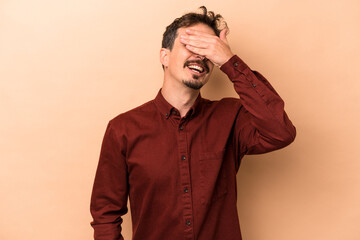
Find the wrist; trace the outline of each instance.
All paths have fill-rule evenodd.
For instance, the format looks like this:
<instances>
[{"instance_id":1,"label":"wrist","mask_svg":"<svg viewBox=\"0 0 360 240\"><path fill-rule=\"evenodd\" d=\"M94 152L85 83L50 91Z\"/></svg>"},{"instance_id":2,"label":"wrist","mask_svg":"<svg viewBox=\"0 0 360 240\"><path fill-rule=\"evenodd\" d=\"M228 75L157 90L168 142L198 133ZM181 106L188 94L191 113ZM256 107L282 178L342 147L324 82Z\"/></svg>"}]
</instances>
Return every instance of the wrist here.
<instances>
[{"instance_id":1,"label":"wrist","mask_svg":"<svg viewBox=\"0 0 360 240\"><path fill-rule=\"evenodd\" d=\"M219 68L230 60L235 54L231 53L230 53L223 59L225 59L220 65L219 63Z\"/></svg>"}]
</instances>

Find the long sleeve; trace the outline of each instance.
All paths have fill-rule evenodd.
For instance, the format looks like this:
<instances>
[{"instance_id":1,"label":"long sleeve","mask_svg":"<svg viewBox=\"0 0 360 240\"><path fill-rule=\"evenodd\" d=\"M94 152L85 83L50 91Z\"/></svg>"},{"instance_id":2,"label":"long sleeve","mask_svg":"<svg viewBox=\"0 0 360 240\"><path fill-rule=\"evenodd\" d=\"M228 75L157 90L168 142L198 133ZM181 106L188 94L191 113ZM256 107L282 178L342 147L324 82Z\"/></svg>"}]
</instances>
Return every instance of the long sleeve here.
<instances>
[{"instance_id":1,"label":"long sleeve","mask_svg":"<svg viewBox=\"0 0 360 240\"><path fill-rule=\"evenodd\" d=\"M122 240L121 227L122 220L121 216L127 213L128 181L127 168L125 158L125 154L122 148L125 149L124 144L120 144L119 138L116 135L110 122L107 127L103 140L100 155L99 161L93 187L91 199L90 210L93 217L91 224L94 229L94 240Z\"/></svg>"},{"instance_id":2,"label":"long sleeve","mask_svg":"<svg viewBox=\"0 0 360 240\"><path fill-rule=\"evenodd\" d=\"M230 80L233 82L235 91L238 93L242 106L236 120L235 128L239 150L239 155L250 154L257 154L272 151L286 146L292 142L295 138L296 132L295 128L284 111L284 102L267 80L259 73L250 69L238 56L234 55L228 62L221 66L221 70L226 73Z\"/></svg>"}]
</instances>

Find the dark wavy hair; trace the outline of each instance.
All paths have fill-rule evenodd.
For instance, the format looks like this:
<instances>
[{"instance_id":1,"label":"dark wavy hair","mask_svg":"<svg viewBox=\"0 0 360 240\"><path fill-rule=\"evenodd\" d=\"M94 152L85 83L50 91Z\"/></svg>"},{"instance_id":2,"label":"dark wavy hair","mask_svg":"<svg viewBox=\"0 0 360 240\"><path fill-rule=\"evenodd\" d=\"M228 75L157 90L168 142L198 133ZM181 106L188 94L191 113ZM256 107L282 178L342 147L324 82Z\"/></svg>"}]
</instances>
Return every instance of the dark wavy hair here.
<instances>
[{"instance_id":1,"label":"dark wavy hair","mask_svg":"<svg viewBox=\"0 0 360 240\"><path fill-rule=\"evenodd\" d=\"M167 26L165 31L163 35L162 44L162 48L166 48L172 50L175 40L178 34L177 30L182 27L188 27L194 25L198 23L202 23L208 25L213 30L217 37L223 29L228 27L226 23L220 14L216 14L211 11L207 11L207 8L205 6L201 6L202 13L196 13L192 12L184 15L179 18L177 18L168 26ZM227 32L228 34L228 29Z\"/></svg>"}]
</instances>

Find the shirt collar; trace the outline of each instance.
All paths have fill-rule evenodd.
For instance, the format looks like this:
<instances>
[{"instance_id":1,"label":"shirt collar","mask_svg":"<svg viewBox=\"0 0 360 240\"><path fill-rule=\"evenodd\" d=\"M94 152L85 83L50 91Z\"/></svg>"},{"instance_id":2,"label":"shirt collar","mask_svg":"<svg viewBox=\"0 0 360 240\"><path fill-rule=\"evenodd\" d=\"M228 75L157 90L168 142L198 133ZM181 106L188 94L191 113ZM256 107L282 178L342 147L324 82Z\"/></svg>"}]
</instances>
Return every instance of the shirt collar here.
<instances>
[{"instance_id":1,"label":"shirt collar","mask_svg":"<svg viewBox=\"0 0 360 240\"><path fill-rule=\"evenodd\" d=\"M166 100L163 96L160 89L157 95L154 100L155 103L162 115L167 118L172 114L173 110L179 111L169 103ZM200 110L202 101L203 99L201 96L200 92L199 94L193 105L189 110L186 117L192 116Z\"/></svg>"}]
</instances>

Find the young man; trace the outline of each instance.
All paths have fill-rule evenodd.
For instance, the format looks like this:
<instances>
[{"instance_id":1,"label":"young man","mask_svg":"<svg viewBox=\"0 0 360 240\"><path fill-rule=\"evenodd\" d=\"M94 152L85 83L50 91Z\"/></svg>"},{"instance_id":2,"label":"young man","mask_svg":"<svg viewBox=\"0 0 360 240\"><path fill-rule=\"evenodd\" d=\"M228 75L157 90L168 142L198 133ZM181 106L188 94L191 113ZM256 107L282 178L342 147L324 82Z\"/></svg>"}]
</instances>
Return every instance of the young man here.
<instances>
[{"instance_id":1,"label":"young man","mask_svg":"<svg viewBox=\"0 0 360 240\"><path fill-rule=\"evenodd\" d=\"M295 129L284 111L284 103L266 79L259 73L251 70L238 56L233 54L226 39L227 26L222 30L217 28L223 23L220 15L216 15L202 7L203 14L189 13L179 18L169 25L164 33L160 59L164 69L164 80L163 85L155 99L116 117L109 122L103 142L91 200L92 225L95 231L95 239L102 240L123 239L121 232L122 215L127 213L127 199L129 195L134 240L182 240L186 239L209 240L240 240L241 236L237 211L236 176L242 157L246 154L257 154L271 151L287 146L295 139ZM215 65L219 67L233 83L240 99L226 98L219 101L209 101L200 96L200 89L208 80Z\"/></svg>"}]
</instances>

